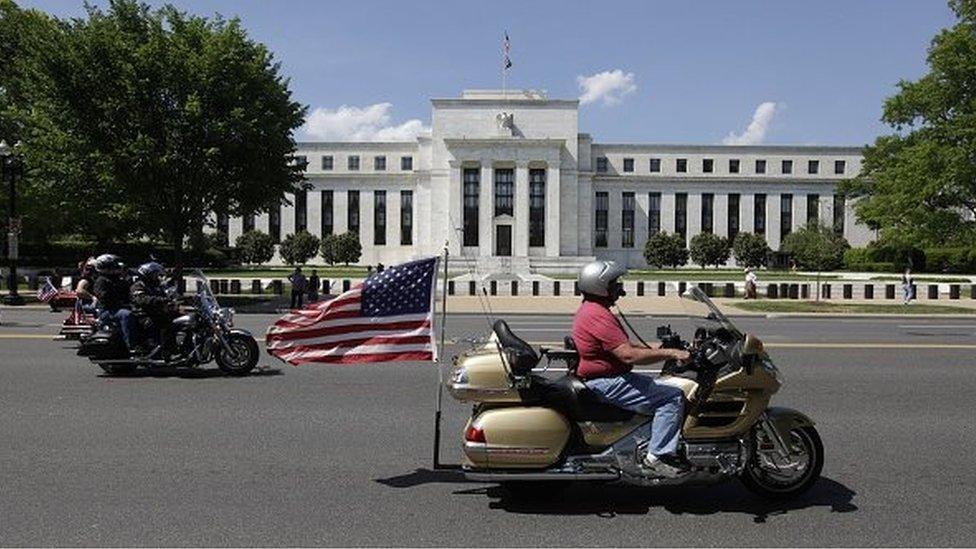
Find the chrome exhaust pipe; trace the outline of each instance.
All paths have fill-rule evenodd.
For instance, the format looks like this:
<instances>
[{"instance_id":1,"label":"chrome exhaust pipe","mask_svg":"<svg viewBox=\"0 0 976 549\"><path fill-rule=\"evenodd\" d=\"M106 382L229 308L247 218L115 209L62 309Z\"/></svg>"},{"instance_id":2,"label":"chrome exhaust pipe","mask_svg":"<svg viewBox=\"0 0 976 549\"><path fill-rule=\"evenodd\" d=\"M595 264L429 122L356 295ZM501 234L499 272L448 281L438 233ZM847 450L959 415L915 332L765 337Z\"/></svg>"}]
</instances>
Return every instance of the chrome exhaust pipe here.
<instances>
[{"instance_id":1,"label":"chrome exhaust pipe","mask_svg":"<svg viewBox=\"0 0 976 549\"><path fill-rule=\"evenodd\" d=\"M608 471L604 472L573 472L567 471L531 472L527 473L511 472L464 471L465 479L480 482L539 481L559 480L600 481L610 481L619 480L621 473Z\"/></svg>"}]
</instances>

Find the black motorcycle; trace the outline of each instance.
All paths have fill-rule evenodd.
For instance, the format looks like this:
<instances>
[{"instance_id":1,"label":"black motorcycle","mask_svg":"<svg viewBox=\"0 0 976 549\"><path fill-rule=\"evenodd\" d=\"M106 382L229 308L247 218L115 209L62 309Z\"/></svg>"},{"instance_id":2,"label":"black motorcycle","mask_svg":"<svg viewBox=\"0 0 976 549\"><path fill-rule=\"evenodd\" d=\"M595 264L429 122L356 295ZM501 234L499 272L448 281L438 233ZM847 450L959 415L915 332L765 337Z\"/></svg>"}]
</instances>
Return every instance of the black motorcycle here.
<instances>
[{"instance_id":1,"label":"black motorcycle","mask_svg":"<svg viewBox=\"0 0 976 549\"><path fill-rule=\"evenodd\" d=\"M139 367L193 368L215 361L222 372L232 375L245 375L256 366L259 356L259 348L252 334L245 330L233 327L233 310L226 308L221 308L211 290L207 278L199 271L195 271L186 277L188 285L195 283L196 289L191 310L173 320L160 352L150 356L131 356L122 338L120 327L111 323L103 323L95 333L83 339L77 354L87 357L109 374L116 375L132 373ZM169 289L169 294L176 300L175 290Z\"/></svg>"}]
</instances>

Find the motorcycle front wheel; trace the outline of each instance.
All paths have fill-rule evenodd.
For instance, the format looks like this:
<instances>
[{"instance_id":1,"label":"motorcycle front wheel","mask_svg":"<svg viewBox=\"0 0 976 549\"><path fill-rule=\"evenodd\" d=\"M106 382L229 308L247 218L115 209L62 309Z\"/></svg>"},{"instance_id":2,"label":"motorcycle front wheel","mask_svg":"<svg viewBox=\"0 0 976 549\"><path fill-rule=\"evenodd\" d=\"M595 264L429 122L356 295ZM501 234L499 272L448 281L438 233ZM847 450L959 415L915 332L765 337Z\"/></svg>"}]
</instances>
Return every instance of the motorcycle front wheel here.
<instances>
[{"instance_id":1,"label":"motorcycle front wheel","mask_svg":"<svg viewBox=\"0 0 976 549\"><path fill-rule=\"evenodd\" d=\"M749 490L761 496L771 499L785 499L797 496L811 487L819 479L824 461L824 449L821 439L813 425L793 428L784 442L789 446L791 456L784 460L773 452L754 453L749 463L742 472L740 479Z\"/></svg>"},{"instance_id":2,"label":"motorcycle front wheel","mask_svg":"<svg viewBox=\"0 0 976 549\"><path fill-rule=\"evenodd\" d=\"M257 364L259 357L259 348L253 337L242 334L231 333L226 336L227 348L218 350L215 358L218 366L225 374L241 376L249 373Z\"/></svg>"}]
</instances>

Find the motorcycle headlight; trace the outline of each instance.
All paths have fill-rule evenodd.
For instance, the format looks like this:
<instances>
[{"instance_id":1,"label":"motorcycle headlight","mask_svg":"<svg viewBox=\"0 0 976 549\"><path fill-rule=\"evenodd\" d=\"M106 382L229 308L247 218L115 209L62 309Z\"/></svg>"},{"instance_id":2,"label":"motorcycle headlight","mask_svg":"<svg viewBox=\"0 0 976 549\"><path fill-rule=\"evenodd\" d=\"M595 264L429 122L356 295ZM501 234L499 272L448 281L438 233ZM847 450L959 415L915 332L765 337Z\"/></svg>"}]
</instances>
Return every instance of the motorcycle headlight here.
<instances>
[{"instance_id":1,"label":"motorcycle headlight","mask_svg":"<svg viewBox=\"0 0 976 549\"><path fill-rule=\"evenodd\" d=\"M233 326L234 322L234 317L235 311L231 308L224 307L219 310L219 314L222 319L226 324L229 327Z\"/></svg>"}]
</instances>

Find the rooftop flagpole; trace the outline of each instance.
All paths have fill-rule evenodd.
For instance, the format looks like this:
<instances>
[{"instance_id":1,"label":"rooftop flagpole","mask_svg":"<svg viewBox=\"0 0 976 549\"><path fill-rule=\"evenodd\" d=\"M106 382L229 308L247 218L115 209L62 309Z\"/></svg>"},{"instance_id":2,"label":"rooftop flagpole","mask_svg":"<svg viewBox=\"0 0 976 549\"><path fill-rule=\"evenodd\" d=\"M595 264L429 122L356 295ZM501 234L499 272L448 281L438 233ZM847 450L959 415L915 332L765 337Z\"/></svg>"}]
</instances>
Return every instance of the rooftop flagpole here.
<instances>
[{"instance_id":1,"label":"rooftop flagpole","mask_svg":"<svg viewBox=\"0 0 976 549\"><path fill-rule=\"evenodd\" d=\"M507 75L509 70L512 66L512 62L510 56L510 42L507 29L504 34L503 49L502 77L503 91L503 98L507 100Z\"/></svg>"}]
</instances>

